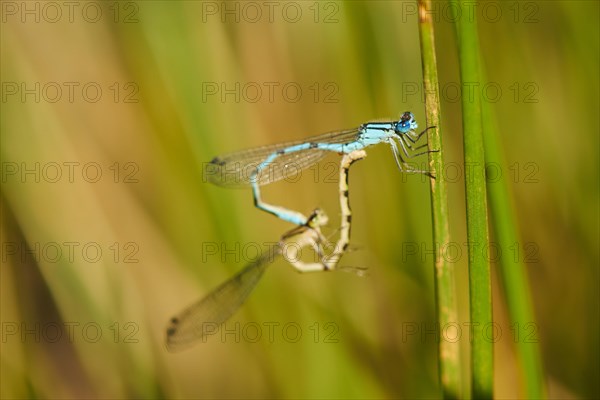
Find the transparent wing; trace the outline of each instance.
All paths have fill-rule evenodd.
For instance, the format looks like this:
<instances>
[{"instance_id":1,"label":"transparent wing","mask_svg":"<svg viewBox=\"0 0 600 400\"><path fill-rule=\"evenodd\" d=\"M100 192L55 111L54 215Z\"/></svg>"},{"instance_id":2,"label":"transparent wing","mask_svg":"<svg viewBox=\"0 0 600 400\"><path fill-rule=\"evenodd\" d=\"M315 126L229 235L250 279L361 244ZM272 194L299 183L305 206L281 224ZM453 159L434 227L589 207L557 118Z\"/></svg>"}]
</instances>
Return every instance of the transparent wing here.
<instances>
[{"instance_id":1,"label":"transparent wing","mask_svg":"<svg viewBox=\"0 0 600 400\"><path fill-rule=\"evenodd\" d=\"M221 324L230 318L245 301L258 283L267 267L281 251L278 249L273 249L262 256L254 262L249 264L231 278L223 283L203 298L172 318L166 332L166 343L169 351L177 351L187 348L199 339L210 334L214 334Z\"/></svg>"},{"instance_id":2,"label":"transparent wing","mask_svg":"<svg viewBox=\"0 0 600 400\"><path fill-rule=\"evenodd\" d=\"M359 128L348 130L328 133L307 138L300 141L295 141L271 145L239 151L214 158L210 163L206 164L203 172L205 180L220 186L233 187L239 187L249 185L252 174L261 163L270 155L280 150L303 143L325 143L332 144L349 143L357 140ZM280 155L255 177L259 185L264 185L275 182L285 177L295 177L298 172L318 162L326 155L327 151L315 149L308 149Z\"/></svg>"}]
</instances>

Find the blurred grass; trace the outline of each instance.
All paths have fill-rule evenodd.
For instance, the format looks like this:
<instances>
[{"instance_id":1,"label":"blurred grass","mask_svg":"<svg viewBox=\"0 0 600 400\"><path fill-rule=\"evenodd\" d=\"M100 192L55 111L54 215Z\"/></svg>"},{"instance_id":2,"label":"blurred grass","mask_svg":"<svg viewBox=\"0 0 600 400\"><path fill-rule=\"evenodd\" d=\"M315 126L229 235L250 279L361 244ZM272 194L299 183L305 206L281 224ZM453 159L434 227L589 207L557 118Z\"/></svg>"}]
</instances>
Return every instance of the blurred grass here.
<instances>
[{"instance_id":1,"label":"blurred grass","mask_svg":"<svg viewBox=\"0 0 600 400\"><path fill-rule=\"evenodd\" d=\"M348 274L297 275L282 263L274 265L228 329L255 322L298 323L304 331L298 343L278 339L255 342L216 339L177 356L166 354L162 342L167 318L245 265L242 256L207 253L206 244L245 248L277 239L289 226L253 208L249 190L224 190L201 182L202 163L221 153L353 126L372 119L396 117L411 109L423 126L422 88L414 95L408 89L421 82L416 6L413 2L323 3L317 24L308 3L299 3L304 17L294 24L276 15L274 22L221 21L219 15L202 18L202 2L138 2L137 23L114 23L108 4L100 21L92 24L80 18L52 23L3 15L0 55L2 82L98 82L107 94L99 103L31 101L8 96L0 112L2 168L8 163L99 162L106 178L93 185L81 179L54 183L9 177L2 181L2 333L14 323L98 323L104 335L98 342L63 337L58 343L6 335L0 352L1 398L204 398L261 397L428 398L439 396L435 334L426 332L436 324L432 271L431 231L426 180L398 174L388 148L374 148L352 171L353 240L358 249L343 258L345 265L368 266L372 275L362 280ZM519 257L525 264L532 284L532 300L538 324L532 338L540 342L549 397L598 397L598 249L598 35L598 2L525 2L538 8L526 10L523 2L504 9L499 22L479 21L480 44L489 79L502 87L502 98L489 104L499 118L499 131L509 170L501 170L512 186L522 242ZM442 11L444 2L432 2L438 9L435 20L441 93L451 235L463 253L455 262L459 311L468 309L463 180L451 178L452 167L462 163L459 102L449 89L459 81L452 24ZM298 181L265 188L265 198L305 212L322 204L336 220L336 182L324 182L328 163ZM494 311L503 336L496 344L495 396L516 398L521 394L514 365L516 346L503 298L494 296ZM220 100L217 95L203 100L203 82L300 84L305 93L298 102L287 101L279 93L274 101ZM5 243L16 243L25 248L72 241L99 244L107 256L97 263L63 257L59 263L25 254L9 255ZM134 81L139 86L138 103L112 102L109 85ZM114 182L110 165L134 162L139 166L138 183ZM137 263L124 263L124 244L138 243ZM338 327L338 343L323 342L327 321ZM326 82L335 82L337 103L325 103ZM125 342L127 321L136 323L135 343ZM535 102L525 102L528 81L536 84ZM337 5L336 22L323 22L336 8L325 9L326 4ZM463 324L462 359L468 347L467 328ZM315 103L309 86L319 82L320 95ZM318 322L321 335L316 343L309 328ZM116 263L109 247L116 242L121 250ZM537 245L535 256L524 252L524 243ZM114 340L113 322L119 322L118 344ZM503 256L514 257L513 250L503 249ZM532 13L538 22L523 22ZM466 322L469 316L459 312L459 321Z\"/></svg>"},{"instance_id":2,"label":"blurred grass","mask_svg":"<svg viewBox=\"0 0 600 400\"><path fill-rule=\"evenodd\" d=\"M525 273L525 266L523 262L505 257L499 265L503 281L503 289L512 322L519 330L536 325L531 302L530 284ZM506 178L500 177L487 182L488 197L493 231L500 248L510 248L521 241L518 234L518 226L515 220L514 209ZM538 344L532 341L518 340L517 344L518 358L526 397L538 399L545 398L543 374ZM488 104L484 103L482 107L482 122L485 127L484 142L486 162L501 166L506 169L495 121Z\"/></svg>"}]
</instances>

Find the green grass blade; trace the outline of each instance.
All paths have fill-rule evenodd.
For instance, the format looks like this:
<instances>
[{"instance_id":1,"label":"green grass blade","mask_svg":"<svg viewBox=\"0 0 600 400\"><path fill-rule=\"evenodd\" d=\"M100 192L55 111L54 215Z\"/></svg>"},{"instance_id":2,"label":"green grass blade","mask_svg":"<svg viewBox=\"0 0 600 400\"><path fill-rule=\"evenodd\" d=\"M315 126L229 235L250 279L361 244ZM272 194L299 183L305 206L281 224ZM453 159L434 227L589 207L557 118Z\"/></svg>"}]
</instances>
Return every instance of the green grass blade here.
<instances>
[{"instance_id":1,"label":"green grass blade","mask_svg":"<svg viewBox=\"0 0 600 400\"><path fill-rule=\"evenodd\" d=\"M469 85L481 82L479 62L480 58L476 18L463 16L455 16L458 45L460 73L463 92L462 98L463 137L465 172L465 188L467 212L467 237L469 249L470 311L472 327L472 345L471 349L472 369L472 397L480 399L493 397L493 343L486 335L486 329L492 325L492 307L490 265L482 250L488 243L488 232L484 149L480 94L476 91L468 91ZM459 9L467 9L467 0L451 0L453 12Z\"/></svg>"},{"instance_id":2,"label":"green grass blade","mask_svg":"<svg viewBox=\"0 0 600 400\"><path fill-rule=\"evenodd\" d=\"M523 336L530 326L537 326L535 320L527 275L521 257L501 257L499 265L502 277L504 294L507 302L511 321L511 328L515 331L516 348L523 376L525 397L538 399L546 397L543 384L543 372L539 348L537 340L530 340ZM511 200L512 197L504 174L500 174L497 178L487 182L487 186L491 219L495 238L500 249L512 249L516 246L521 246L516 218ZM501 145L490 104L483 102L482 107L482 117L486 131L484 137L484 143L486 163L501 166L501 171L507 170Z\"/></svg>"},{"instance_id":3,"label":"green grass blade","mask_svg":"<svg viewBox=\"0 0 600 400\"><path fill-rule=\"evenodd\" d=\"M419 26L424 85L426 95L425 100L427 127L435 125L436 129L430 129L428 133L428 140L429 150L440 150L430 153L431 172L438 178L430 180L433 221L433 237L436 251L435 255L434 274L437 320L440 327L452 326L457 324L457 312L455 294L454 265L448 261L449 257L442 253L447 248L450 241L447 193L447 185L442 174L436 171L444 171L443 160L443 152L440 123L440 110L439 93L433 24L430 13L420 12ZM459 341L449 341L442 338L439 342L438 347L439 365L438 369L440 382L444 398L461 398L460 345ZM419 0L419 10L431 9L431 0Z\"/></svg>"}]
</instances>

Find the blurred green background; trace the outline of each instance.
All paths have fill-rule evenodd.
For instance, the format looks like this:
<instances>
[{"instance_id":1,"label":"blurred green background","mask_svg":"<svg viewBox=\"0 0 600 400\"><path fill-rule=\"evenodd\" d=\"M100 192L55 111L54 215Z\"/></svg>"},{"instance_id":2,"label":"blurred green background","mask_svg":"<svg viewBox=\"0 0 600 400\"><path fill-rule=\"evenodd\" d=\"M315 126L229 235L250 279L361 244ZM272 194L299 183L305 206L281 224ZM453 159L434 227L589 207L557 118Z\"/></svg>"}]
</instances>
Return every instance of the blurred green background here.
<instances>
[{"instance_id":1,"label":"blurred green background","mask_svg":"<svg viewBox=\"0 0 600 400\"><path fill-rule=\"evenodd\" d=\"M7 2L2 3L1 47L2 123L1 398L438 398L429 185L425 178L399 174L389 149L379 145L351 169L354 250L343 257L342 265L369 267L369 276L363 278L344 272L300 275L280 260L274 263L253 295L221 332L187 351L173 355L164 349L164 332L169 318L247 264L291 226L253 207L250 189L228 190L204 182L202 166L218 154L355 126L374 119L393 119L410 109L425 128L416 4L412 2L211 2L189 1L105 2ZM494 317L500 333L495 338L495 393L505 399L523 395L515 353L515 340L539 341L550 398L598 398L599 390L598 158L599 108L599 3L595 1L487 2L474 5L488 82L471 83L494 108L505 149L506 165L494 167L511 183L523 241L491 257L519 257L527 264L537 321L528 327L510 325L497 272L494 276ZM468 285L458 67L452 15L446 2L434 2L443 120L447 180L461 324L460 339L464 365L464 391L468 394ZM265 187L264 199L307 213L320 204L332 217L328 233L335 234L339 211L337 200L337 156L332 155L297 178Z\"/></svg>"}]
</instances>

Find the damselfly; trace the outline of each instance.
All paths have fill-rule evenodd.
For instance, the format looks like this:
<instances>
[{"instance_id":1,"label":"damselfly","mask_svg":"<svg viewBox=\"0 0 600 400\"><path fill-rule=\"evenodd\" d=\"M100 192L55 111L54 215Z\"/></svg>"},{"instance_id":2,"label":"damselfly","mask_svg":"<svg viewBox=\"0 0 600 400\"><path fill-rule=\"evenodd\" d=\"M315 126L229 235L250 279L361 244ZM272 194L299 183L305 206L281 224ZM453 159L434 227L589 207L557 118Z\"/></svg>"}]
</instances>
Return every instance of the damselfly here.
<instances>
[{"instance_id":1,"label":"damselfly","mask_svg":"<svg viewBox=\"0 0 600 400\"><path fill-rule=\"evenodd\" d=\"M219 286L198 302L193 304L171 319L166 336L167 348L171 351L177 351L188 347L201 338L216 333L220 325L229 319L244 302L260 280L266 268L277 256L282 255L300 272L320 271L335 269L341 257L348 247L351 231L351 211L348 194L348 172L352 163L367 156L364 150L359 150L344 155L341 162L339 186L341 217L339 238L332 253L325 256L323 246L327 241L322 234L320 228L329 222L327 216L321 209L315 209L305 224L295 228L283 235L277 246L257 260L249 264L241 271ZM308 246L312 246L321 261L312 263L306 263L300 259L300 249ZM359 268L349 268L360 275L363 271Z\"/></svg>"},{"instance_id":2,"label":"damselfly","mask_svg":"<svg viewBox=\"0 0 600 400\"><path fill-rule=\"evenodd\" d=\"M255 261L249 264L231 278L223 283L199 301L193 304L171 319L166 332L166 340L167 348L171 351L177 351L187 348L199 339L216 333L222 323L226 322L245 301L260 280L267 267L279 256L285 253L286 257L298 255L297 251L288 254L288 248L297 249L312 246L322 255L322 235L319 228L328 222L327 216L320 209L316 209L308 220L306 225L298 227L284 235L278 244Z\"/></svg>"},{"instance_id":3,"label":"damselfly","mask_svg":"<svg viewBox=\"0 0 600 400\"><path fill-rule=\"evenodd\" d=\"M253 190L254 202L257 207L284 220L300 226L306 224L308 218L299 212L266 203L261 199L260 186L275 182L285 177L291 167L294 171L302 170L321 160L329 152L346 154L381 143L389 143L398 168L405 172L425 174L432 177L428 171L411 168L406 160L429 152L414 152L424 146L413 147L428 129L416 134L418 125L412 112L404 112L399 121L385 122L370 122L353 129L329 133L308 138L304 140L271 145L237 152L217 157L207 164L204 173L206 179L215 184L228 187L251 185Z\"/></svg>"}]
</instances>

